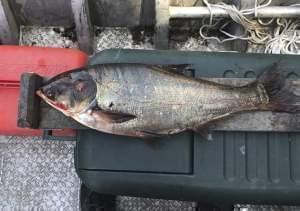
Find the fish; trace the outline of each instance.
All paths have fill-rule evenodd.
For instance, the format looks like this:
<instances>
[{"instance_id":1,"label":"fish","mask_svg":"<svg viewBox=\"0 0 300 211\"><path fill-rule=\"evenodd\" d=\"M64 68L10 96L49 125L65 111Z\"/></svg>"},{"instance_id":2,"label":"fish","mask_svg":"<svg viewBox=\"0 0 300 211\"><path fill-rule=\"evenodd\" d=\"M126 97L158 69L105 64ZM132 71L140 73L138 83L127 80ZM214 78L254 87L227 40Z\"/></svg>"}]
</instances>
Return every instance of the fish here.
<instances>
[{"instance_id":1,"label":"fish","mask_svg":"<svg viewBox=\"0 0 300 211\"><path fill-rule=\"evenodd\" d=\"M299 98L287 88L285 77L276 65L258 75L257 79L244 86L234 86L222 84L203 79L195 78L182 74L187 67L186 65L154 65L138 64L114 63L112 64L100 64L68 71L53 77L36 92L46 103L85 126L106 133L145 138L176 134L186 131L191 131L203 133L212 122L229 117L237 113L262 110L293 113L300 111Z\"/></svg>"}]
</instances>

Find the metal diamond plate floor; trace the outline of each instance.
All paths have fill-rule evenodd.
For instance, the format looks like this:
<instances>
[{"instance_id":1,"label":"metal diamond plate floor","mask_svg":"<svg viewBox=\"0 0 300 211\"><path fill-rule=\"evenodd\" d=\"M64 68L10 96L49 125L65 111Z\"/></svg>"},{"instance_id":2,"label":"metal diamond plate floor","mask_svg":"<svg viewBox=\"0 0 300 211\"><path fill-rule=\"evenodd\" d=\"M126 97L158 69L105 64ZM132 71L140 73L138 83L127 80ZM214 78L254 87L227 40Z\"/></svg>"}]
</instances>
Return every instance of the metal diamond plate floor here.
<instances>
[{"instance_id":1,"label":"metal diamond plate floor","mask_svg":"<svg viewBox=\"0 0 300 211\"><path fill-rule=\"evenodd\" d=\"M120 196L122 197L118 197L116 202L117 204L117 210L120 211L196 211L197 207L196 209L197 204L194 202L189 202L170 200L155 199L143 198L134 197Z\"/></svg>"},{"instance_id":2,"label":"metal diamond plate floor","mask_svg":"<svg viewBox=\"0 0 300 211\"><path fill-rule=\"evenodd\" d=\"M79 194L80 182L75 172L74 166L73 151L75 144L74 142L52 141L42 141L40 137L10 137L0 136L0 210L79 210Z\"/></svg>"}]
</instances>

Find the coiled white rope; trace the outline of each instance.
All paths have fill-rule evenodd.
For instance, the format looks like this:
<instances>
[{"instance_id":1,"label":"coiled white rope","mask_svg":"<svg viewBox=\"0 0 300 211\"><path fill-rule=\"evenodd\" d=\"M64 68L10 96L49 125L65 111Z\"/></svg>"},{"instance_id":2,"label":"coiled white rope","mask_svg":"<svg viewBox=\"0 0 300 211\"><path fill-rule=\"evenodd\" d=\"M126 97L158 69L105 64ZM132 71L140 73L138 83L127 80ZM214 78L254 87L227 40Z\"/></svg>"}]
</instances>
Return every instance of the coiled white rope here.
<instances>
[{"instance_id":1,"label":"coiled white rope","mask_svg":"<svg viewBox=\"0 0 300 211\"><path fill-rule=\"evenodd\" d=\"M254 43L258 44L262 44L271 36L267 32L265 27L254 20L251 20L245 16L254 15L257 13L257 9L270 5L272 0L268 0L268 2L262 5L257 5L257 2L255 2L255 7L250 9L239 10L233 5L229 5L222 2L215 4L210 4L207 0L203 0L203 3L207 6L209 10L211 15L210 14L209 24L203 24L199 30L200 36L204 39L212 39L216 40L221 43L237 39L248 40ZM224 29L231 21L226 22L226 23L219 27L219 31L223 34L227 36L228 38L221 40L217 37L214 36L210 37L204 35L203 30L209 28L218 27L216 26L220 23L220 19L217 19L213 25L213 7L220 8L227 10L232 20L237 23L241 25L245 29L243 36L238 36L228 33Z\"/></svg>"},{"instance_id":2,"label":"coiled white rope","mask_svg":"<svg viewBox=\"0 0 300 211\"><path fill-rule=\"evenodd\" d=\"M199 31L201 37L205 40L215 40L220 43L239 39L240 40L246 40L255 44L263 44L266 46L265 53L288 53L290 54L299 53L300 35L299 29L300 29L300 21L292 21L284 18L276 19L277 26L272 34L270 29L270 25L274 23L274 18L270 19L269 21L265 22L259 19L253 21L253 17L257 17L257 9L269 6L272 2L272 0L267 0L266 3L260 4L255 0L255 4L253 8L241 10L239 10L233 5L229 5L222 2L216 4L212 4L207 1L209 0L203 0L203 2L208 8L211 14L209 20L208 25L203 19L203 23ZM231 34L225 31L225 28L231 21L226 22L220 26L221 20L220 18L213 20L213 12L212 8L214 7L223 9L227 10L232 20L240 25L244 28L244 33L239 36ZM206 36L203 30L212 30L210 29L217 30L227 37L223 39L221 39L215 36ZM300 6L300 4L289 5L292 6Z\"/></svg>"},{"instance_id":3,"label":"coiled white rope","mask_svg":"<svg viewBox=\"0 0 300 211\"><path fill-rule=\"evenodd\" d=\"M299 46L300 44L300 21L298 20L293 21L293 20L282 19L278 19L276 20L277 26L274 30L274 34L272 39L268 40L266 43L265 53L275 53L280 54L278 53L293 54L299 54L300 52Z\"/></svg>"}]
</instances>

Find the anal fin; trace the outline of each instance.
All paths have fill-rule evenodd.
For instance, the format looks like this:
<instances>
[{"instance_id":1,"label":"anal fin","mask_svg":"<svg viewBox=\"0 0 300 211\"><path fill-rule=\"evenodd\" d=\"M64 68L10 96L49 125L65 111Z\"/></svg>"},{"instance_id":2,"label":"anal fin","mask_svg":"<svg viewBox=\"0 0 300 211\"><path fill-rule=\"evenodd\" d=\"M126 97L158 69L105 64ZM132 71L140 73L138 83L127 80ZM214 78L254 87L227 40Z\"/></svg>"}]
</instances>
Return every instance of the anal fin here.
<instances>
[{"instance_id":1,"label":"anal fin","mask_svg":"<svg viewBox=\"0 0 300 211\"><path fill-rule=\"evenodd\" d=\"M212 141L213 139L212 132L209 128L205 127L200 127L198 128L194 128L193 131L197 133L203 137L205 139L209 141Z\"/></svg>"}]
</instances>

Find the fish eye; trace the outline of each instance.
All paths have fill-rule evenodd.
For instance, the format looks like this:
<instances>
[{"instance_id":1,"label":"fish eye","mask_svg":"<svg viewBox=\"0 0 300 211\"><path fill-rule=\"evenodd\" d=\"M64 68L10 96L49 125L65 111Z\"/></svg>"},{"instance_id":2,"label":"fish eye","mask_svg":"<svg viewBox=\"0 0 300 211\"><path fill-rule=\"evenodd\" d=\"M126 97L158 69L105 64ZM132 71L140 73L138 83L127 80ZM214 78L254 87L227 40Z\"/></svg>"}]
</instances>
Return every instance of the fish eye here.
<instances>
[{"instance_id":1,"label":"fish eye","mask_svg":"<svg viewBox=\"0 0 300 211\"><path fill-rule=\"evenodd\" d=\"M50 90L49 90L46 92L46 96L50 98L54 98L54 93Z\"/></svg>"}]
</instances>

